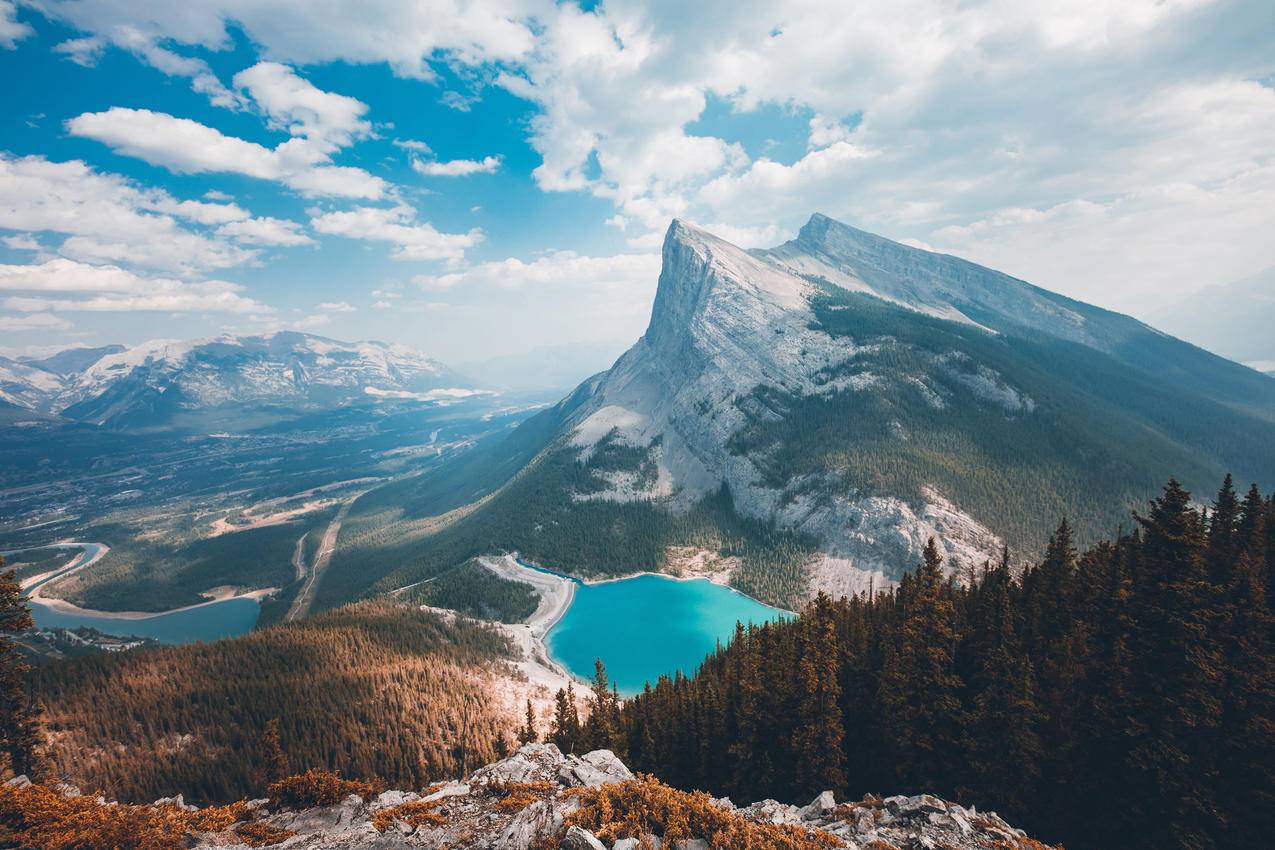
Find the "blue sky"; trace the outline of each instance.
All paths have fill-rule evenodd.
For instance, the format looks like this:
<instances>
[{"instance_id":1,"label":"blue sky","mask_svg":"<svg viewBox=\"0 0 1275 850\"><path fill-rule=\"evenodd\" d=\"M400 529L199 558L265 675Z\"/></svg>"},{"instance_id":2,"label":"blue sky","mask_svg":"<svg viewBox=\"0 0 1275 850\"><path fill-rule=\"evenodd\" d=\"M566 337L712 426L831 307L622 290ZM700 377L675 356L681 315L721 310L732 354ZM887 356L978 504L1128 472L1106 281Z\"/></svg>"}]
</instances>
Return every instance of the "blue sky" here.
<instances>
[{"instance_id":1,"label":"blue sky","mask_svg":"<svg viewBox=\"0 0 1275 850\"><path fill-rule=\"evenodd\" d=\"M1210 284L1243 278L1275 264L1275 6L1265 1L1188 0L1056 3L924 0L884 3L661 3L450 2L334 4L320 12L291 0L0 0L0 353L38 352L59 346L297 328L345 339L374 338L409 343L448 361L476 360L558 343L584 343L604 360L641 334L654 292L660 238L671 217L680 215L748 247L780 243L815 210L912 244L956 253L1085 300L1141 315Z\"/></svg>"}]
</instances>

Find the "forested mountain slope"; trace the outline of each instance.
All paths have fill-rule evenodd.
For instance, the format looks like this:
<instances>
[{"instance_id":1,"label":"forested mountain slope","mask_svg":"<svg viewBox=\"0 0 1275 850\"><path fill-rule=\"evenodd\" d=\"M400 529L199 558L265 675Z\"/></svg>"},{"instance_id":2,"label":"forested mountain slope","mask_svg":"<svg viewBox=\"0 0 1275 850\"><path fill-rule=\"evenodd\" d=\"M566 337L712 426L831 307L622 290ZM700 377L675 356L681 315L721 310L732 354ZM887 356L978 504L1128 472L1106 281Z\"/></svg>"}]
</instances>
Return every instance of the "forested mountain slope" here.
<instances>
[{"instance_id":1,"label":"forested mountain slope","mask_svg":"<svg viewBox=\"0 0 1275 850\"><path fill-rule=\"evenodd\" d=\"M262 737L270 720L277 720L289 772L319 767L414 788L495 758L505 742L513 742L513 721L522 702L514 694L507 667L510 649L503 635L470 621L453 621L405 606L368 601L289 624L214 643L160 647L74 659L39 668L38 682L54 774L124 801L143 802L180 792L197 801L223 801L259 795L266 754Z\"/></svg>"},{"instance_id":2,"label":"forested mountain slope","mask_svg":"<svg viewBox=\"0 0 1275 850\"><path fill-rule=\"evenodd\" d=\"M1042 550L1055 517L1068 515L1084 540L1112 532L1170 473L1204 487L1230 469L1244 480L1275 482L1275 380L1158 332L1131 318L1080 303L966 261L901 245L815 215L794 240L770 251L746 251L680 221L671 224L664 246L664 264L648 331L610 370L589 380L559 406L530 422L476 463L498 471L468 493L481 499L465 506L454 480L423 477L401 485L397 504L355 505L347 554L334 562L328 602L411 584L491 549L517 550L549 565L586 575L675 566L687 550L705 550L731 568L736 586L767 600L791 604L821 588L840 594L896 580L916 563L927 538L937 537L945 559L982 563L1008 544L1018 559ZM495 491L517 459L535 458Z\"/></svg>"}]
</instances>

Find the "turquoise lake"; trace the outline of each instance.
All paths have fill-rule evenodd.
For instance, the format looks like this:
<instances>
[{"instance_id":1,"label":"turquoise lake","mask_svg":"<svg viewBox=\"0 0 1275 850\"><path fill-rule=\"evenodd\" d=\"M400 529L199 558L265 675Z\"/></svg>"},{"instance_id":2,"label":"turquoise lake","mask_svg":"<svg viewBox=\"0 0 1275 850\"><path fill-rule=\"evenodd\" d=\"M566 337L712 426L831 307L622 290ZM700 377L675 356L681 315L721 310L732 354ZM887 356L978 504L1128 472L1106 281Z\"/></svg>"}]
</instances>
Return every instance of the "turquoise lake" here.
<instances>
[{"instance_id":1,"label":"turquoise lake","mask_svg":"<svg viewBox=\"0 0 1275 850\"><path fill-rule=\"evenodd\" d=\"M659 676L680 670L689 676L716 647L719 640L725 645L733 633L736 622L760 623L791 615L702 578L684 581L656 575L643 575L595 585L577 584L574 601L561 620L547 633L546 644L553 657L581 679L593 679L595 658L602 658L610 677L624 697L640 692L647 681L653 685Z\"/></svg>"}]
</instances>

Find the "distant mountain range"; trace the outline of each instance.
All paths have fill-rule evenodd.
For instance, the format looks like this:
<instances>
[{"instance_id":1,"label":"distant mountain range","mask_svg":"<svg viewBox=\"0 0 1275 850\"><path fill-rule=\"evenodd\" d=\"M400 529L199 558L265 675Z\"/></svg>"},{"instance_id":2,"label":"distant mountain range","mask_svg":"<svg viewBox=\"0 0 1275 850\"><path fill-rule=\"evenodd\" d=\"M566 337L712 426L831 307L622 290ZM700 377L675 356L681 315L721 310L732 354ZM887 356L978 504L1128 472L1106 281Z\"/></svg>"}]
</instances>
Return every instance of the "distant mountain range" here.
<instances>
[{"instance_id":1,"label":"distant mountain range","mask_svg":"<svg viewBox=\"0 0 1275 850\"><path fill-rule=\"evenodd\" d=\"M1073 300L961 259L912 248L815 214L795 239L774 249L746 251L679 220L667 232L658 289L648 331L615 365L518 429L505 442L469 459L464 488L446 476L405 482L377 502L396 501L402 538L415 541L376 589L403 587L452 562L493 547L514 550L547 565L584 574L689 567L728 570L735 585L768 601L792 603L820 588L840 594L896 579L918 562L925 539L936 535L948 555L968 567L998 556L1003 542L1021 556L1037 552L1064 515L1088 538L1111 534L1173 474L1203 493L1229 469L1242 482L1275 483L1275 380L1118 314ZM488 469L521 470L490 496L442 527L428 518L471 500L486 463Z\"/></svg>"},{"instance_id":2,"label":"distant mountain range","mask_svg":"<svg viewBox=\"0 0 1275 850\"><path fill-rule=\"evenodd\" d=\"M73 348L43 359L15 360L0 357L0 402L7 402L9 420L25 411L118 428L143 428L167 425L185 413L238 406L284 406L296 413L353 403L392 400L438 401L475 394L473 382L408 346L371 342L348 343L292 331L260 336L222 336L188 341L156 340L132 347Z\"/></svg>"},{"instance_id":3,"label":"distant mountain range","mask_svg":"<svg viewBox=\"0 0 1275 850\"><path fill-rule=\"evenodd\" d=\"M1254 276L1230 283L1207 287L1187 298L1147 314L1158 327L1222 355L1247 364L1261 371L1275 374L1275 295L1275 266Z\"/></svg>"}]
</instances>

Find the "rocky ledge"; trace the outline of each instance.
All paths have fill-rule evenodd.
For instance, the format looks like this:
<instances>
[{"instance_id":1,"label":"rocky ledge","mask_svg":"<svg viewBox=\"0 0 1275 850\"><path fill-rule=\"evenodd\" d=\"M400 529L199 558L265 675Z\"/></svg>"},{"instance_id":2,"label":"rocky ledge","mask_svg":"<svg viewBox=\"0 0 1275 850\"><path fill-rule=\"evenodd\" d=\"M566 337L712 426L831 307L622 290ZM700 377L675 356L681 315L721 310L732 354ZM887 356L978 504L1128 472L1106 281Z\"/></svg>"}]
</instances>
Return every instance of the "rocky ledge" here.
<instances>
[{"instance_id":1,"label":"rocky ledge","mask_svg":"<svg viewBox=\"0 0 1275 850\"><path fill-rule=\"evenodd\" d=\"M727 800L676 791L648 777L637 777L609 751L599 750L582 756L564 755L552 744L528 744L508 758L479 769L463 781L443 782L421 792L388 791L366 798L352 795L339 804L300 811L272 811L265 800L245 804L248 821L262 826L255 834L285 837L277 846L300 850L391 850L397 848L532 850L557 847L566 850L720 850L741 846L795 850L844 847L865 850L910 850L923 847L953 850L1044 850L1044 846L989 812L978 812L929 795L876 798L839 803L827 791L803 808L768 800L740 808ZM258 841L247 846L234 827L221 832L196 834L190 846L198 848L262 846ZM174 805L172 799L155 805Z\"/></svg>"},{"instance_id":2,"label":"rocky ledge","mask_svg":"<svg viewBox=\"0 0 1275 850\"><path fill-rule=\"evenodd\" d=\"M647 776L636 776L608 750L598 750L582 756L564 755L552 744L528 744L508 758L477 770L463 781L440 782L421 792L386 791L378 794L369 786L316 771L272 785L272 798L201 809L185 804L181 797L162 799L148 806L123 805L84 795L70 785L37 786L20 777L0 787L0 832L29 847L212 848L280 847L292 850L398 850L403 847L436 850L828 850L1050 850L990 812L981 813L930 795L878 797L839 803L826 791L802 808L767 800L743 808L701 792L683 793ZM332 804L308 807L297 802L308 795Z\"/></svg>"}]
</instances>

